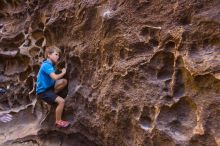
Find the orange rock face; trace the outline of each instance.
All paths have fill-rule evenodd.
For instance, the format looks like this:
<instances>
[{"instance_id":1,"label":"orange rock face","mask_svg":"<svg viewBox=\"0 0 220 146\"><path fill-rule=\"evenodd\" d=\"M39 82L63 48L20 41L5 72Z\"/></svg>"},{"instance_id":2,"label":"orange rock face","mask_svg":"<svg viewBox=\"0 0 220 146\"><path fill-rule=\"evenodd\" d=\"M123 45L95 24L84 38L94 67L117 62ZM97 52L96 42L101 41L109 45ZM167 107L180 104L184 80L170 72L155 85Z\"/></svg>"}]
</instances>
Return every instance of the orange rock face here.
<instances>
[{"instance_id":1,"label":"orange rock face","mask_svg":"<svg viewBox=\"0 0 220 146\"><path fill-rule=\"evenodd\" d=\"M220 5L219 0L187 1L170 0L166 1L152 0L58 0L51 1L47 0L29 0L25 1L17 0L1 0L0 5L0 117L6 114L12 115L11 121L0 122L0 145L21 146L25 145L32 146L38 145L45 146L68 146L72 145L77 146L177 146L220 146ZM35 92L36 77L43 58L44 46L55 45L61 48L62 54L58 67L67 66L67 72L68 86L61 95L66 100L63 118L71 121L71 126L65 129L59 129L54 126L54 106L50 107L36 97Z\"/></svg>"}]
</instances>

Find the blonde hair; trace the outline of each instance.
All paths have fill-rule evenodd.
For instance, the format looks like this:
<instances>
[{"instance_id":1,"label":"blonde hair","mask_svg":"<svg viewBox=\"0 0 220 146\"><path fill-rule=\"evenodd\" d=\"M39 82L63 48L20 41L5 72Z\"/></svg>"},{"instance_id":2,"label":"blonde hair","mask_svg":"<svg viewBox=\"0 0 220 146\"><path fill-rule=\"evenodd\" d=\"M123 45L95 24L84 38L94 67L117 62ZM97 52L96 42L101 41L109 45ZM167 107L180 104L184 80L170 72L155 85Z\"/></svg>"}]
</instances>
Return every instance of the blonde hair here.
<instances>
[{"instance_id":1,"label":"blonde hair","mask_svg":"<svg viewBox=\"0 0 220 146\"><path fill-rule=\"evenodd\" d=\"M47 58L48 58L48 55L54 53L55 51L60 54L61 52L61 51L58 47L54 46L48 46L47 48L46 46L44 57Z\"/></svg>"}]
</instances>

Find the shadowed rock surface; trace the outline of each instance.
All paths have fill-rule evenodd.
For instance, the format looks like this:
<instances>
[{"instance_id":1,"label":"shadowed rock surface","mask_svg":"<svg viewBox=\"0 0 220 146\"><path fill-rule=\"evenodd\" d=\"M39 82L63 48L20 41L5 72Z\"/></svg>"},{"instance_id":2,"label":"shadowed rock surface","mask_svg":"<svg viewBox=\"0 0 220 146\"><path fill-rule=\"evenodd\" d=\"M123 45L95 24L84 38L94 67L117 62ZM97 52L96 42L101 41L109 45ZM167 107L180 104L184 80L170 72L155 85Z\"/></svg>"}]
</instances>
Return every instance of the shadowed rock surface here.
<instances>
[{"instance_id":1,"label":"shadowed rock surface","mask_svg":"<svg viewBox=\"0 0 220 146\"><path fill-rule=\"evenodd\" d=\"M190 0L168 0L164 1L154 0L33 0L0 0L0 115L10 113L13 117L12 121L5 123L0 123L0 145L21 146L25 145L32 146L161 146L220 146L220 5L219 0ZM59 129L54 126L54 108L37 99L35 95L35 86L36 76L43 58L45 45L56 45L62 49L62 56L58 68L67 65L67 73L65 77L69 82L62 95L66 100L64 119L72 121L70 127L66 129Z\"/></svg>"}]
</instances>

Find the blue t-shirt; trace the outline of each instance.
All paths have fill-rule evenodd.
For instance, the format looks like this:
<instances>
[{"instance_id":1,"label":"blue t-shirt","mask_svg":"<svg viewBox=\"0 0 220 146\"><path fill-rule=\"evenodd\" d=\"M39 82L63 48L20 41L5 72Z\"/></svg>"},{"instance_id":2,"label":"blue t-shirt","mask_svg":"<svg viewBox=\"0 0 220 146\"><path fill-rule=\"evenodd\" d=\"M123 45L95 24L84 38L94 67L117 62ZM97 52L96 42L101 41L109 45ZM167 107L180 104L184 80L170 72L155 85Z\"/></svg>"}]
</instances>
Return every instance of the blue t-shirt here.
<instances>
[{"instance_id":1,"label":"blue t-shirt","mask_svg":"<svg viewBox=\"0 0 220 146\"><path fill-rule=\"evenodd\" d=\"M41 66L37 76L37 85L36 90L37 94L39 94L45 91L49 88L55 85L55 80L53 80L50 76L51 73L55 73L55 69L51 61L51 60L48 59L44 61Z\"/></svg>"}]
</instances>

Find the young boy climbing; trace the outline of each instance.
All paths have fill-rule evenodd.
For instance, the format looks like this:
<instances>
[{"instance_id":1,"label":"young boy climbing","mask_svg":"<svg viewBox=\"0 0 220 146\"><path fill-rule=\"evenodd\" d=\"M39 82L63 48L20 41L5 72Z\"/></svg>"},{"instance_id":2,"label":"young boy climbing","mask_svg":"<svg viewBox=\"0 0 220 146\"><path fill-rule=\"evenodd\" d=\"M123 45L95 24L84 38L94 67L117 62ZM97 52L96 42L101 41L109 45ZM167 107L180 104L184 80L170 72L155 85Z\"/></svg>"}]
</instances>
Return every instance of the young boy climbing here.
<instances>
[{"instance_id":1,"label":"young boy climbing","mask_svg":"<svg viewBox=\"0 0 220 146\"><path fill-rule=\"evenodd\" d=\"M58 47L54 46L49 46L51 47L47 47L45 51L45 56L46 60L44 61L43 62L38 73L37 78L37 85L36 92L38 96L39 97L49 104L51 105L55 103L57 103L57 105L55 113L56 122L55 123L58 127L62 127L64 128L68 126L69 126L69 122L61 119L65 101L62 97L61 97L56 94L66 87L67 83L67 81L66 79L62 79L63 77L66 73L66 69L64 68L63 68L61 73L59 74L55 74L55 65L58 61L60 52L60 50Z\"/></svg>"}]
</instances>

